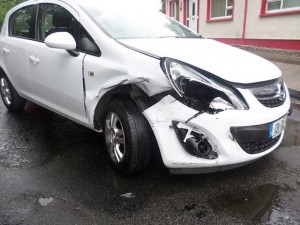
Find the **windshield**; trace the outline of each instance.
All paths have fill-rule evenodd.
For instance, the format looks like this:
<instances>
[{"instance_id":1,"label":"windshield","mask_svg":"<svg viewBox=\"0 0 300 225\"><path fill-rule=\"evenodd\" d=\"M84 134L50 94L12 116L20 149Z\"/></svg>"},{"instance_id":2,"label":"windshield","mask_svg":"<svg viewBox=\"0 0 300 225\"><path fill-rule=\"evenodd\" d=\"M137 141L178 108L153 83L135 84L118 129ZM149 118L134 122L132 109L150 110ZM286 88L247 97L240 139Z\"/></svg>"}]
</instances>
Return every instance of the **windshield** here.
<instances>
[{"instance_id":1,"label":"windshield","mask_svg":"<svg viewBox=\"0 0 300 225\"><path fill-rule=\"evenodd\" d=\"M110 7L106 5L101 5L94 1L87 4L86 0L81 3L79 0L78 5L85 11L98 26L112 37L116 39L148 38L162 38L166 37L189 38L195 38L199 37L199 35L188 29L176 21L157 11L153 10L147 10L139 8L138 10L132 8L128 10L131 6L122 9L115 6L114 7Z\"/></svg>"}]
</instances>

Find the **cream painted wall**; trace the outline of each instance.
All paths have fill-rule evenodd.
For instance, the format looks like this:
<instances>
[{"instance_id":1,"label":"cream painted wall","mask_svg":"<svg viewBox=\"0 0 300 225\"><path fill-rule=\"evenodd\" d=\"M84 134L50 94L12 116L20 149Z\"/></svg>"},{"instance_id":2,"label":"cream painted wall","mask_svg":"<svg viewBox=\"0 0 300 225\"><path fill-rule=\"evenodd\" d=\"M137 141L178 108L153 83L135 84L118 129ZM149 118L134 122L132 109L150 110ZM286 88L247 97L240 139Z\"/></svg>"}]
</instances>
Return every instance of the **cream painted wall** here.
<instances>
[{"instance_id":1,"label":"cream painted wall","mask_svg":"<svg viewBox=\"0 0 300 225\"><path fill-rule=\"evenodd\" d=\"M269 17L260 17L261 1L256 1L250 0L248 6L248 15L246 35L246 39L277 39L296 40L300 40L300 14L288 15L275 16Z\"/></svg>"},{"instance_id":2,"label":"cream painted wall","mask_svg":"<svg viewBox=\"0 0 300 225\"><path fill-rule=\"evenodd\" d=\"M261 4L261 0L248 0L248 14L245 39L272 39L295 40L300 40L300 14L265 17L260 17ZM200 0L199 25L199 33L208 38L224 38L241 39L243 34L244 16L246 0L235 0L234 19L231 21L206 22L207 12L207 0ZM181 9L179 12L180 22L183 23L184 9L184 0L179 0L179 5L181 5ZM171 0L166 0L166 11L169 16L170 14L170 10L169 8Z\"/></svg>"},{"instance_id":3,"label":"cream painted wall","mask_svg":"<svg viewBox=\"0 0 300 225\"><path fill-rule=\"evenodd\" d=\"M234 20L230 21L207 22L206 23L207 9L207 0L200 0L199 13L200 17L199 18L200 20L198 25L199 27L200 34L210 38L242 38L244 16L245 0L236 0L235 5ZM183 23L184 19L184 0L179 0L179 8L180 6L179 14L180 22ZM170 0L166 0L166 11L169 16L170 14Z\"/></svg>"},{"instance_id":4,"label":"cream painted wall","mask_svg":"<svg viewBox=\"0 0 300 225\"><path fill-rule=\"evenodd\" d=\"M179 0L179 20L182 24L183 23L184 17L184 4L183 0Z\"/></svg>"},{"instance_id":5,"label":"cream painted wall","mask_svg":"<svg viewBox=\"0 0 300 225\"><path fill-rule=\"evenodd\" d=\"M207 11L207 1L200 0L200 25L199 30L202 35L206 37L213 38L242 38L243 28L244 14L245 4L245 0L235 0L234 17L232 21L222 21L208 22L206 21Z\"/></svg>"},{"instance_id":6,"label":"cream painted wall","mask_svg":"<svg viewBox=\"0 0 300 225\"><path fill-rule=\"evenodd\" d=\"M165 13L166 15L170 15L170 9L169 5L169 3L170 5L169 0L165 0Z\"/></svg>"}]
</instances>

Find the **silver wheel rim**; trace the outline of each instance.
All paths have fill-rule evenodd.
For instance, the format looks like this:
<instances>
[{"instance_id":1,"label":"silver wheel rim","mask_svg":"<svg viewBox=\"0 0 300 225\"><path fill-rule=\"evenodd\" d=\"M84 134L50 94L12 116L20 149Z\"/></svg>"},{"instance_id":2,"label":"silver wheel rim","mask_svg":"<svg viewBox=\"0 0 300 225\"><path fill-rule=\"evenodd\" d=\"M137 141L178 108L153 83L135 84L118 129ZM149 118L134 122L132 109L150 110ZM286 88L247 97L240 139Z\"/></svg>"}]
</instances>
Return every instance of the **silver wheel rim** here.
<instances>
[{"instance_id":1,"label":"silver wheel rim","mask_svg":"<svg viewBox=\"0 0 300 225\"><path fill-rule=\"evenodd\" d=\"M4 102L8 105L12 104L11 103L11 92L10 87L7 80L3 77L2 76L0 80L1 94L2 95Z\"/></svg>"},{"instance_id":2,"label":"silver wheel rim","mask_svg":"<svg viewBox=\"0 0 300 225\"><path fill-rule=\"evenodd\" d=\"M105 137L107 149L109 153L110 158L116 163L120 163L124 160L125 152L126 154L125 141L125 136L123 127L121 122L117 114L113 112L109 112L106 117L105 124Z\"/></svg>"}]
</instances>

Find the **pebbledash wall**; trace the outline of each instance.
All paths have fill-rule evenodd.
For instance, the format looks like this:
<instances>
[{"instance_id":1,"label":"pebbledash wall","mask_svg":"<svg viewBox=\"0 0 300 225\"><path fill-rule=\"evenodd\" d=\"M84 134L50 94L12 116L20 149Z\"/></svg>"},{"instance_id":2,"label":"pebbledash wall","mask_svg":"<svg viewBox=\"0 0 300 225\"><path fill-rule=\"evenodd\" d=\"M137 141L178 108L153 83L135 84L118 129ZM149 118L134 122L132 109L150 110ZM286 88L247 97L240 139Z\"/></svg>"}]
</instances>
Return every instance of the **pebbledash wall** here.
<instances>
[{"instance_id":1,"label":"pebbledash wall","mask_svg":"<svg viewBox=\"0 0 300 225\"><path fill-rule=\"evenodd\" d=\"M300 50L300 0L165 0L165 10L166 14L186 25L195 31L206 37L215 39L228 44L247 45L262 47L295 50Z\"/></svg>"}]
</instances>

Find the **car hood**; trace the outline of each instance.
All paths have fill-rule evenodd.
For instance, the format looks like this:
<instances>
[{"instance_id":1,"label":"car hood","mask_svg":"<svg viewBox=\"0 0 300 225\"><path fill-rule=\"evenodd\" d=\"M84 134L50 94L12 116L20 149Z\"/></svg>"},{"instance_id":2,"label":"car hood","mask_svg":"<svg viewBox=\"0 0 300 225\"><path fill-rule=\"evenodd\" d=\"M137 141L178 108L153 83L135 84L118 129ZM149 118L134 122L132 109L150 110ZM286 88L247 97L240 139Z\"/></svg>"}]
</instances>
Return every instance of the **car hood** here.
<instances>
[{"instance_id":1,"label":"car hood","mask_svg":"<svg viewBox=\"0 0 300 225\"><path fill-rule=\"evenodd\" d=\"M281 76L281 71L272 63L258 56L231 46L210 39L196 38L198 39L176 38L151 38L147 39L121 39L117 41L129 46L160 57L167 57L176 59L190 64L214 74L219 77L228 81L236 83L244 84L260 82L275 79Z\"/></svg>"}]
</instances>

